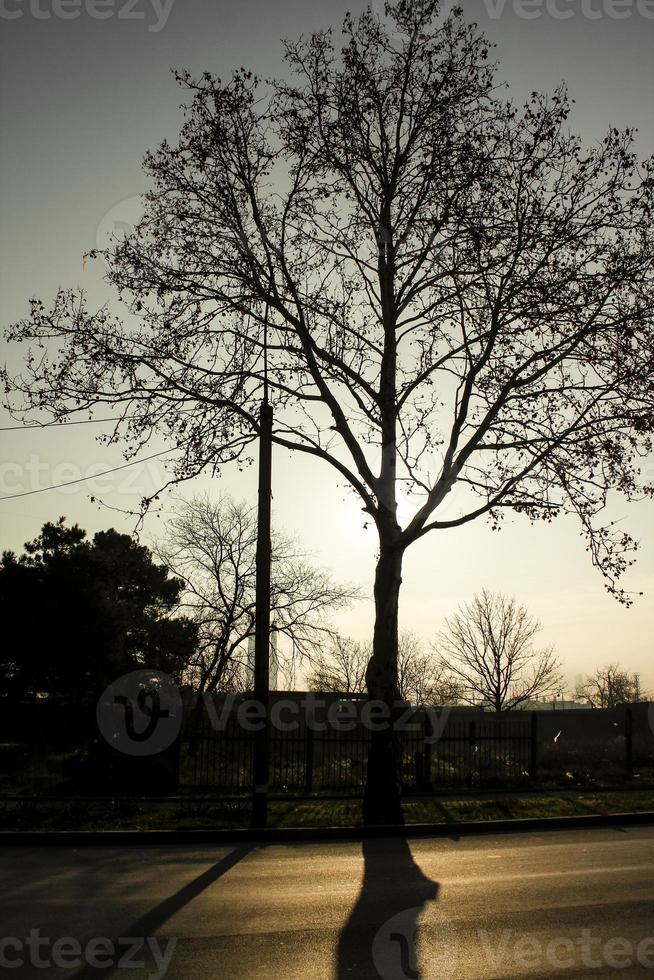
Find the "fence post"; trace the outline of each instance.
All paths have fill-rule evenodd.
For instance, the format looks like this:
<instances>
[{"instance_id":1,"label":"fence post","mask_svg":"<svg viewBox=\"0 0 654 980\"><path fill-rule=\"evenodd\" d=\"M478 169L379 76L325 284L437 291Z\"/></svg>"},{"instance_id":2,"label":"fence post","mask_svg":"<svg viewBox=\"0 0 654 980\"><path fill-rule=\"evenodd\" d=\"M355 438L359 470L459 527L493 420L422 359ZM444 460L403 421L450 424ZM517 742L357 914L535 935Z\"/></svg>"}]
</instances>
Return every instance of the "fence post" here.
<instances>
[{"instance_id":1,"label":"fence post","mask_svg":"<svg viewBox=\"0 0 654 980\"><path fill-rule=\"evenodd\" d=\"M312 725L306 725L305 732L305 790L307 793L312 792L313 788L314 760L314 733Z\"/></svg>"},{"instance_id":2,"label":"fence post","mask_svg":"<svg viewBox=\"0 0 654 980\"><path fill-rule=\"evenodd\" d=\"M626 774L628 779L633 778L633 718L631 708L627 707L625 710L625 737L626 759Z\"/></svg>"},{"instance_id":3,"label":"fence post","mask_svg":"<svg viewBox=\"0 0 654 980\"><path fill-rule=\"evenodd\" d=\"M529 776L532 781L537 778L538 758L538 717L535 711L532 711L531 716L530 756Z\"/></svg>"}]
</instances>

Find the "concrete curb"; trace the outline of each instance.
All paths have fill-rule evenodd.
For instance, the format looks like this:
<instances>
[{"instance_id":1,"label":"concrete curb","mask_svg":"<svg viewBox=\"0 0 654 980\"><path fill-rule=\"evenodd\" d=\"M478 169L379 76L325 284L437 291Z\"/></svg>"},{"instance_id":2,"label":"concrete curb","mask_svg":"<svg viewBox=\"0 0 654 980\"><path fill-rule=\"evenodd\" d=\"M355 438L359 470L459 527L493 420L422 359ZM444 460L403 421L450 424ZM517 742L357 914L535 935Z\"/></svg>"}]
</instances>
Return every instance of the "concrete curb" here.
<instances>
[{"instance_id":1,"label":"concrete curb","mask_svg":"<svg viewBox=\"0 0 654 980\"><path fill-rule=\"evenodd\" d=\"M424 824L306 828L277 828L261 829L150 831L0 831L0 846L34 847L39 846L73 847L118 845L123 846L155 846L177 844L209 844L222 845L236 843L288 843L341 841L391 837L418 838L456 838L464 835L483 834L487 835L520 832L532 832L654 825L654 811L645 812L478 821L470 821Z\"/></svg>"}]
</instances>

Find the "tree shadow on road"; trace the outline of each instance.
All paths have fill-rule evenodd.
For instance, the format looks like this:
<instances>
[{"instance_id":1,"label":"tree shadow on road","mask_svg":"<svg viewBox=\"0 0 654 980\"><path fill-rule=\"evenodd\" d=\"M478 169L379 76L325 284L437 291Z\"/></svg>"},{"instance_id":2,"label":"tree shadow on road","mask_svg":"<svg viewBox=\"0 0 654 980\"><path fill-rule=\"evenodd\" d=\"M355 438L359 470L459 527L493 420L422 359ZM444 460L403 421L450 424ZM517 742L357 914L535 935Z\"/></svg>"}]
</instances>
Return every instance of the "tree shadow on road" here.
<instances>
[{"instance_id":1,"label":"tree shadow on road","mask_svg":"<svg viewBox=\"0 0 654 980\"><path fill-rule=\"evenodd\" d=\"M350 916L339 937L335 980L421 980L422 975L418 961L416 942L418 919L426 906L437 898L439 885L425 876L414 861L407 841L403 838L363 840L364 874L360 893Z\"/></svg>"},{"instance_id":2,"label":"tree shadow on road","mask_svg":"<svg viewBox=\"0 0 654 980\"><path fill-rule=\"evenodd\" d=\"M209 868L148 911L122 931L122 936L143 938L156 936L158 930L178 912L200 895L233 867L254 850L254 845L242 845L234 848ZM116 968L97 968L86 965L73 975L76 980L86 980L91 977L96 978L100 971L106 979L129 972ZM132 956L142 952L143 946L135 945L132 951ZM118 941L117 937L113 942L113 946L117 949ZM146 975L153 976L152 971L148 968Z\"/></svg>"}]
</instances>

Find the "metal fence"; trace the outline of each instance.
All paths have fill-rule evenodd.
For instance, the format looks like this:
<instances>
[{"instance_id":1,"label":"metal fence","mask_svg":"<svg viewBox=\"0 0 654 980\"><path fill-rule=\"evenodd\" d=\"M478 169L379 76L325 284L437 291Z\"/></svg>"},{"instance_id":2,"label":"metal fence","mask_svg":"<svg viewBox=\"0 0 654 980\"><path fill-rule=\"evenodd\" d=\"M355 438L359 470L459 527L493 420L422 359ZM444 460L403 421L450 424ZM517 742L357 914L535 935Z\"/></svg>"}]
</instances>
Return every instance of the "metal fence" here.
<instances>
[{"instance_id":1,"label":"metal fence","mask_svg":"<svg viewBox=\"0 0 654 980\"><path fill-rule=\"evenodd\" d=\"M402 780L405 791L426 791L443 787L495 785L527 781L534 773L537 736L534 717L528 714L507 719L446 711L433 713L414 710L404 712L397 725L402 753ZM349 703L342 713L348 717L339 719L339 703L332 701L332 719L330 723L318 720L313 712L299 711L292 724L270 727L270 789L279 792L333 793L360 791L364 785L371 728L361 718L362 703ZM245 792L252 787L253 734L243 730L235 705L232 710L222 713L220 726L216 728L206 712L195 712L182 735L180 750L180 786L194 789Z\"/></svg>"}]
</instances>

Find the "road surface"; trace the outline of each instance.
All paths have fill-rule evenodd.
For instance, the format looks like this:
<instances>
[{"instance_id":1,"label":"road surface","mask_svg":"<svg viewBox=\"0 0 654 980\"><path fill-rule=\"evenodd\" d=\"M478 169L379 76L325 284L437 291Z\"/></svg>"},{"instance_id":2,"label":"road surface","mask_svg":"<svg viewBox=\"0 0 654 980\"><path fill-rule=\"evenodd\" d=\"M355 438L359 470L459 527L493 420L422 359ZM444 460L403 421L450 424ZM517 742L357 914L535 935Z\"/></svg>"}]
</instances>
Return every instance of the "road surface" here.
<instances>
[{"instance_id":1,"label":"road surface","mask_svg":"<svg viewBox=\"0 0 654 980\"><path fill-rule=\"evenodd\" d=\"M445 978L624 977L654 975L654 828L643 827L435 839L253 846L182 846L137 848L7 849L0 851L1 915L0 973L15 977L100 977L239 980L369 980L441 980Z\"/></svg>"}]
</instances>

